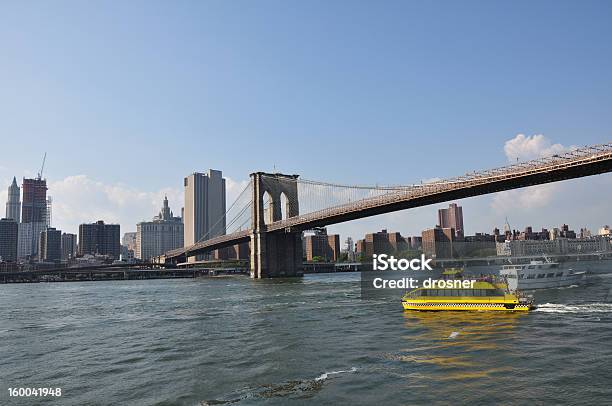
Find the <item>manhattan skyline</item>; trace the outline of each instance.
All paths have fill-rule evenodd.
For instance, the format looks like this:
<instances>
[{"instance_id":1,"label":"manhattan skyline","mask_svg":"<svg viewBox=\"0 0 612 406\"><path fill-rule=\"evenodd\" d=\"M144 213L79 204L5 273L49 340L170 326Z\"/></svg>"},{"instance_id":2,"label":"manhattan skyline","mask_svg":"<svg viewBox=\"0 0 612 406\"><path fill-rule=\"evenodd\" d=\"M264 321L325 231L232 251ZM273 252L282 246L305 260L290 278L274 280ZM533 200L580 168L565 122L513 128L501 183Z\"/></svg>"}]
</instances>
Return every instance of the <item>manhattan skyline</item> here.
<instances>
[{"instance_id":1,"label":"manhattan skyline","mask_svg":"<svg viewBox=\"0 0 612 406\"><path fill-rule=\"evenodd\" d=\"M608 23L611 5L600 2L545 2L520 2L510 7L491 7L485 2L471 2L471 7L449 4L443 10L429 4L392 2L368 7L350 2L297 4L262 2L255 6L217 2L195 3L188 10L154 2L102 5L61 2L46 5L4 4L0 18L0 51L5 59L0 74L3 150L14 151L0 161L0 208L6 203L6 190L13 177L35 177L44 152L49 152L45 173L54 202L53 225L67 232L76 232L79 223L101 220L120 223L123 231L135 231L136 223L152 218L166 193L173 207L183 206L182 179L193 171L222 170L228 181L228 204L253 172L259 170L301 174L304 178L350 184L404 184L459 175L471 170L489 168L580 145L608 142L612 137L612 57L607 41L612 31ZM566 222L575 227L597 228L612 221L607 204L612 196L612 177L602 176L458 201L465 209L466 233L502 226L506 215L516 228L530 224L537 228ZM438 205L332 226L329 231L356 237L385 227L410 236L431 225Z\"/></svg>"}]
</instances>

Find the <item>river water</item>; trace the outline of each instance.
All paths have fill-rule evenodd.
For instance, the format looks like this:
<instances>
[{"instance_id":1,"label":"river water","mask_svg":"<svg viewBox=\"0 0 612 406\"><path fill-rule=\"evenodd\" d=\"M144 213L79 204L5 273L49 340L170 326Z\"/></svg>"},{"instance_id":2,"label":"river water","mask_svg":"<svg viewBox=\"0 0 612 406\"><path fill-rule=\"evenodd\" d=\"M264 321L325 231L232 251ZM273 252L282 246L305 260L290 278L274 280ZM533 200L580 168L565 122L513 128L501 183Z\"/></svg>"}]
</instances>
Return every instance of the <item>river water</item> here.
<instances>
[{"instance_id":1,"label":"river water","mask_svg":"<svg viewBox=\"0 0 612 406\"><path fill-rule=\"evenodd\" d=\"M612 395L612 270L591 276L585 286L536 292L535 299L541 308L529 314L451 313L404 313L399 302L360 300L359 274L308 275L301 279L252 281L246 277L201 278L194 280L164 280L25 284L0 285L0 405L198 405L377 404L382 405L479 404L611 404ZM62 387L62 398L9 398L8 387Z\"/></svg>"}]
</instances>

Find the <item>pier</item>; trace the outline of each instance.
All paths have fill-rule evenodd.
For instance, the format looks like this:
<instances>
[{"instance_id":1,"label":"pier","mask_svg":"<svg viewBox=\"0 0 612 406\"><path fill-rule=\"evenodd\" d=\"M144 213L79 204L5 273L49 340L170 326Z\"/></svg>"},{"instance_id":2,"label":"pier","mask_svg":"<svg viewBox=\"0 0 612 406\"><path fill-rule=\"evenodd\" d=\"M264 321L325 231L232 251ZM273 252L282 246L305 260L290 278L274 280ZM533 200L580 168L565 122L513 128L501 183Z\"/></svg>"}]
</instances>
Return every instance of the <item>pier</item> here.
<instances>
[{"instance_id":1,"label":"pier","mask_svg":"<svg viewBox=\"0 0 612 406\"><path fill-rule=\"evenodd\" d=\"M227 275L248 275L248 269L237 267L215 267L213 268L165 269L118 269L114 268L82 269L41 270L5 272L0 273L0 283L28 283L51 282L71 282L94 281L125 280L173 279L177 279L220 276Z\"/></svg>"}]
</instances>

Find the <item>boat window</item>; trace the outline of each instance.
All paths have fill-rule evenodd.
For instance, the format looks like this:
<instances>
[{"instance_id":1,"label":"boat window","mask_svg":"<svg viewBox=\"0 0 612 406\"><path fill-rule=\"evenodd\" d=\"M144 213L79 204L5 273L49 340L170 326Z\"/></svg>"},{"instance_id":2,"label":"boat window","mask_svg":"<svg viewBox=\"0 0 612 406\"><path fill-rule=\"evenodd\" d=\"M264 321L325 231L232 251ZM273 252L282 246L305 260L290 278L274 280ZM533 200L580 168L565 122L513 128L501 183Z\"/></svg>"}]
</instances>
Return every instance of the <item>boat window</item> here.
<instances>
[{"instance_id":1,"label":"boat window","mask_svg":"<svg viewBox=\"0 0 612 406\"><path fill-rule=\"evenodd\" d=\"M549 273L545 276L548 278L554 277L554 273Z\"/></svg>"},{"instance_id":2,"label":"boat window","mask_svg":"<svg viewBox=\"0 0 612 406\"><path fill-rule=\"evenodd\" d=\"M538 280L540 278L544 278L545 276L545 274L543 273L539 274L537 276Z\"/></svg>"},{"instance_id":3,"label":"boat window","mask_svg":"<svg viewBox=\"0 0 612 406\"><path fill-rule=\"evenodd\" d=\"M531 265L526 268L528 269L535 269L535 266L533 265Z\"/></svg>"},{"instance_id":4,"label":"boat window","mask_svg":"<svg viewBox=\"0 0 612 406\"><path fill-rule=\"evenodd\" d=\"M563 271L559 272L558 273L557 271L556 276L559 277L563 276Z\"/></svg>"},{"instance_id":5,"label":"boat window","mask_svg":"<svg viewBox=\"0 0 612 406\"><path fill-rule=\"evenodd\" d=\"M522 274L519 274L519 279L523 279L524 278L524 274L520 273Z\"/></svg>"},{"instance_id":6,"label":"boat window","mask_svg":"<svg viewBox=\"0 0 612 406\"><path fill-rule=\"evenodd\" d=\"M551 264L550 268L555 269L553 268L558 268L558 264Z\"/></svg>"},{"instance_id":7,"label":"boat window","mask_svg":"<svg viewBox=\"0 0 612 406\"><path fill-rule=\"evenodd\" d=\"M535 274L528 274L526 279L533 279L535 278Z\"/></svg>"},{"instance_id":8,"label":"boat window","mask_svg":"<svg viewBox=\"0 0 612 406\"><path fill-rule=\"evenodd\" d=\"M421 290L423 291L419 291L421 292L421 296L429 296L429 294L428 290Z\"/></svg>"},{"instance_id":9,"label":"boat window","mask_svg":"<svg viewBox=\"0 0 612 406\"><path fill-rule=\"evenodd\" d=\"M452 289L451 291L451 295L457 297L455 296L459 296L459 290L455 289Z\"/></svg>"}]
</instances>

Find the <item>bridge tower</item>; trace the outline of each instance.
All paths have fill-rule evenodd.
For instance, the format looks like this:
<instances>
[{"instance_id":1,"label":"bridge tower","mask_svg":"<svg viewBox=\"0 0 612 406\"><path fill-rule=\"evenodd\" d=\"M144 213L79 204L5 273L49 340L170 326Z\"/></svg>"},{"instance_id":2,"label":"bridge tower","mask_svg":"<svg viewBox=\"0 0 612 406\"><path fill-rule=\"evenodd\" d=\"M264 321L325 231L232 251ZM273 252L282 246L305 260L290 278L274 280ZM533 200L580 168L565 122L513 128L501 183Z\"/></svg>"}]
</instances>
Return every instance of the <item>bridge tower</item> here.
<instances>
[{"instance_id":1,"label":"bridge tower","mask_svg":"<svg viewBox=\"0 0 612 406\"><path fill-rule=\"evenodd\" d=\"M283 219L282 214L283 194L286 199L285 211L287 218L293 217L299 214L297 179L299 175L272 174L260 172L250 174L253 187L252 224L250 270L251 277L257 279L264 278L297 276L301 274L303 258L301 235L301 231L283 230L285 231L268 232L266 224ZM269 202L269 210L265 210L265 197Z\"/></svg>"}]
</instances>

